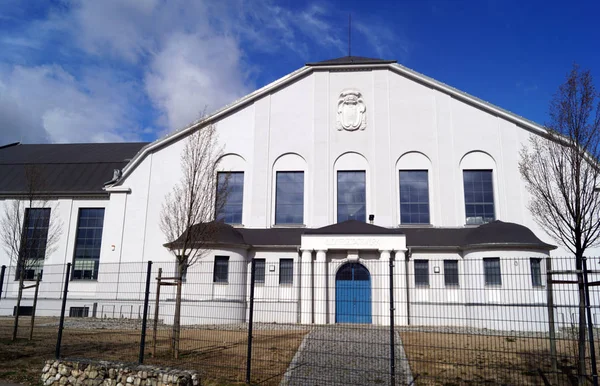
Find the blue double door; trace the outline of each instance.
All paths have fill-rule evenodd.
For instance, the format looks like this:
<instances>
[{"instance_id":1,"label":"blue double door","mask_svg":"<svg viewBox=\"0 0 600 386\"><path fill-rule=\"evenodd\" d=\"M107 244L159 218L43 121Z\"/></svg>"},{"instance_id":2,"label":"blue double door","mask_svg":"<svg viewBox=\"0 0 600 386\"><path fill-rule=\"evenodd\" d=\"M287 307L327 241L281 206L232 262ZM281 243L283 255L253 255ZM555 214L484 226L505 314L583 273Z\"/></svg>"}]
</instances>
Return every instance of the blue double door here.
<instances>
[{"instance_id":1,"label":"blue double door","mask_svg":"<svg viewBox=\"0 0 600 386\"><path fill-rule=\"evenodd\" d=\"M362 265L358 263L348 263L341 267L336 274L336 323L359 323L368 324L372 322L371 288L371 279L369 271Z\"/></svg>"}]
</instances>

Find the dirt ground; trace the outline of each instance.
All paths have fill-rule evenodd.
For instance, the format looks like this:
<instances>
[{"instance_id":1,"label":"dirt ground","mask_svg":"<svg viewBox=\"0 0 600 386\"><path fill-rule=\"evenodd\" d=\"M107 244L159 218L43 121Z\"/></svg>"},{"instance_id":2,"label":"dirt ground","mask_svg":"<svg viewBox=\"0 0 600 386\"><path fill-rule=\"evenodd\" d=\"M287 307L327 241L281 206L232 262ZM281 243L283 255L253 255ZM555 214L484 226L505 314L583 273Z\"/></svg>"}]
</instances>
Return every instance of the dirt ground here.
<instances>
[{"instance_id":1,"label":"dirt ground","mask_svg":"<svg viewBox=\"0 0 600 386\"><path fill-rule=\"evenodd\" d=\"M511 385L545 385L540 370L552 385L568 385L577 380L573 377L576 372L574 359L576 355L577 342L570 340L561 340L557 341L558 363L558 373L552 373L551 368L549 342L547 338L537 338L502 336L491 336L422 332L400 332L416 385L498 384Z\"/></svg>"},{"instance_id":2,"label":"dirt ground","mask_svg":"<svg viewBox=\"0 0 600 386\"><path fill-rule=\"evenodd\" d=\"M153 356L152 331L148 329L145 363L187 369L199 370L203 375L203 385L232 385L244 383L246 371L247 345L247 331L229 331L192 329L182 330L181 349L181 358L175 361L169 351L170 331L166 329L158 331L156 357ZM39 384L39 376L45 360L54 358L58 327L54 326L39 326L45 324L56 324L56 318L36 318L36 327L33 340L28 342L29 321L25 317L20 325L19 339L13 343L10 338L12 329L12 318L0 318L0 381L7 381L33 385ZM63 334L62 357L69 358L84 358L132 362L137 362L139 352L140 330L86 329L65 329ZM253 338L252 369L252 382L267 385L278 385L304 336L306 331L290 331L272 330L270 331L255 331Z\"/></svg>"}]
</instances>

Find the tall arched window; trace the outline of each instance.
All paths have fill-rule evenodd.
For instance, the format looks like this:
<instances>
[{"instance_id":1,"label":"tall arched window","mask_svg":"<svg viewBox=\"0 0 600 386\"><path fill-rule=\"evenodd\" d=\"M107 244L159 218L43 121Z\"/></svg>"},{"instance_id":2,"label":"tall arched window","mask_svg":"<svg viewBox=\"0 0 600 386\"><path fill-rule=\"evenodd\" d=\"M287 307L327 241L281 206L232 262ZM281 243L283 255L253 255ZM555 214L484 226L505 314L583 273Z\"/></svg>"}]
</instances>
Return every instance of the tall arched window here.
<instances>
[{"instance_id":1,"label":"tall arched window","mask_svg":"<svg viewBox=\"0 0 600 386\"><path fill-rule=\"evenodd\" d=\"M336 211L337 223L350 220L366 221L368 197L367 181L368 162L362 155L352 152L342 154L334 163L335 179Z\"/></svg>"},{"instance_id":2,"label":"tall arched window","mask_svg":"<svg viewBox=\"0 0 600 386\"><path fill-rule=\"evenodd\" d=\"M242 157L236 154L226 154L218 161L216 207L215 220L237 225L243 224L244 175L245 161Z\"/></svg>"},{"instance_id":3,"label":"tall arched window","mask_svg":"<svg viewBox=\"0 0 600 386\"><path fill-rule=\"evenodd\" d=\"M303 225L305 216L305 191L306 187L305 180L306 162L300 155L293 153L289 153L281 156L276 160L273 166L274 190L274 208L273 223L276 225Z\"/></svg>"},{"instance_id":4,"label":"tall arched window","mask_svg":"<svg viewBox=\"0 0 600 386\"><path fill-rule=\"evenodd\" d=\"M397 163L396 168L398 175L400 219L400 224L431 224L430 196L430 184L431 162L429 158L420 152L408 152L401 156Z\"/></svg>"},{"instance_id":5,"label":"tall arched window","mask_svg":"<svg viewBox=\"0 0 600 386\"><path fill-rule=\"evenodd\" d=\"M460 164L463 180L464 205L465 211L465 224L470 225L475 225L490 222L496 219L496 192L495 179L496 163L490 155L481 151L474 151L466 154L461 160Z\"/></svg>"}]
</instances>

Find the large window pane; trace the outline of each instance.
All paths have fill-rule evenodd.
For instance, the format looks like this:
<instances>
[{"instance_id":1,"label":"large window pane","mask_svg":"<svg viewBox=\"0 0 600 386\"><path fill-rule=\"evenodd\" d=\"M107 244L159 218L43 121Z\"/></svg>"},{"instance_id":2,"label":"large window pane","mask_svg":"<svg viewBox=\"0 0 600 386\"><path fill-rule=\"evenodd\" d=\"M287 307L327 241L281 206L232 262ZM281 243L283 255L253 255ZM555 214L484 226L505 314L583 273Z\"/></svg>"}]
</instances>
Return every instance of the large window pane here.
<instances>
[{"instance_id":1,"label":"large window pane","mask_svg":"<svg viewBox=\"0 0 600 386\"><path fill-rule=\"evenodd\" d=\"M444 260L444 274L445 286L450 287L455 286L453 287L459 286L459 278L458 265L458 261L454 260Z\"/></svg>"},{"instance_id":2,"label":"large window pane","mask_svg":"<svg viewBox=\"0 0 600 386\"><path fill-rule=\"evenodd\" d=\"M293 284L293 259L280 259L279 275L279 284L284 284L289 285Z\"/></svg>"},{"instance_id":3,"label":"large window pane","mask_svg":"<svg viewBox=\"0 0 600 386\"><path fill-rule=\"evenodd\" d=\"M429 209L429 199L428 176L428 171L424 170L412 170L408 171L399 171L400 191L400 212L402 224L430 224Z\"/></svg>"},{"instance_id":4,"label":"large window pane","mask_svg":"<svg viewBox=\"0 0 600 386\"><path fill-rule=\"evenodd\" d=\"M415 283L416 286L429 286L429 260L414 260Z\"/></svg>"},{"instance_id":5,"label":"large window pane","mask_svg":"<svg viewBox=\"0 0 600 386\"><path fill-rule=\"evenodd\" d=\"M275 224L303 224L304 198L304 172L276 172L276 199Z\"/></svg>"},{"instance_id":6,"label":"large window pane","mask_svg":"<svg viewBox=\"0 0 600 386\"><path fill-rule=\"evenodd\" d=\"M342 222L348 220L366 221L366 196L365 171L338 171L337 176L337 222Z\"/></svg>"},{"instance_id":7,"label":"large window pane","mask_svg":"<svg viewBox=\"0 0 600 386\"><path fill-rule=\"evenodd\" d=\"M490 222L495 220L494 200L492 174L492 170L464 170L463 175L466 219L466 224L480 224Z\"/></svg>"},{"instance_id":8,"label":"large window pane","mask_svg":"<svg viewBox=\"0 0 600 386\"><path fill-rule=\"evenodd\" d=\"M21 244L21 257L22 261L19 268L16 273L16 279L19 279L20 269L24 268L24 276L25 280L35 280L38 275L42 277L44 261L46 256L46 248L51 210L48 208L27 208L25 212L25 218Z\"/></svg>"},{"instance_id":9,"label":"large window pane","mask_svg":"<svg viewBox=\"0 0 600 386\"><path fill-rule=\"evenodd\" d=\"M489 285L498 286L502 284L501 277L500 258L483 258L484 267L485 285Z\"/></svg>"},{"instance_id":10,"label":"large window pane","mask_svg":"<svg viewBox=\"0 0 600 386\"><path fill-rule=\"evenodd\" d=\"M541 287L542 285L541 268L541 259L539 258L531 258L530 261L532 284L535 287Z\"/></svg>"},{"instance_id":11,"label":"large window pane","mask_svg":"<svg viewBox=\"0 0 600 386\"><path fill-rule=\"evenodd\" d=\"M81 279L96 280L98 275L98 270L102 237L104 216L104 208L80 208L79 213L75 245L73 269L72 279L77 280Z\"/></svg>"},{"instance_id":12,"label":"large window pane","mask_svg":"<svg viewBox=\"0 0 600 386\"><path fill-rule=\"evenodd\" d=\"M215 256L214 265L214 270L213 281L216 283L228 283L228 278L229 256Z\"/></svg>"},{"instance_id":13,"label":"large window pane","mask_svg":"<svg viewBox=\"0 0 600 386\"><path fill-rule=\"evenodd\" d=\"M242 172L219 172L217 175L217 206L219 210L215 217L217 221L223 221L229 224L242 224L243 195L244 173ZM219 193L226 196L221 198Z\"/></svg>"}]
</instances>

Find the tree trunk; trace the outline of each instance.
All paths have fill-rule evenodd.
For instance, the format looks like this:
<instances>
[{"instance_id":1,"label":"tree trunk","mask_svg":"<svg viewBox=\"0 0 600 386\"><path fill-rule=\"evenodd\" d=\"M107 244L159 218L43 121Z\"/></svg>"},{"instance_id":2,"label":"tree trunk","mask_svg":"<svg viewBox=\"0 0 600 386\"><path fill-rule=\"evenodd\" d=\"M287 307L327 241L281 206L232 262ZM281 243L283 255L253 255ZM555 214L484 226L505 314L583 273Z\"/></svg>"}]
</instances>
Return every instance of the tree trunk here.
<instances>
[{"instance_id":1,"label":"tree trunk","mask_svg":"<svg viewBox=\"0 0 600 386\"><path fill-rule=\"evenodd\" d=\"M579 306L578 308L579 312L578 339L578 385L586 385L586 365L585 361L586 345L586 337L585 339L586 328L585 289L583 279L583 275L581 271L581 264L578 264L578 284Z\"/></svg>"},{"instance_id":2,"label":"tree trunk","mask_svg":"<svg viewBox=\"0 0 600 386\"><path fill-rule=\"evenodd\" d=\"M40 275L38 272L36 279L34 298L32 311L29 338L30 342L33 338L33 334L35 322L35 316L37 304L38 295L40 282Z\"/></svg>"},{"instance_id":3,"label":"tree trunk","mask_svg":"<svg viewBox=\"0 0 600 386\"><path fill-rule=\"evenodd\" d=\"M20 269L19 278L19 285L17 301L15 313L14 323L12 337L12 341L15 341L17 337L19 317L20 306L22 298L23 289L24 283L24 269L22 268Z\"/></svg>"},{"instance_id":4,"label":"tree trunk","mask_svg":"<svg viewBox=\"0 0 600 386\"><path fill-rule=\"evenodd\" d=\"M178 269L177 276L177 285L175 310L174 314L172 347L173 351L174 359L179 359L179 350L180 328L180 314L181 308L182 286L182 275L183 269L182 265L178 263L177 265Z\"/></svg>"}]
</instances>

